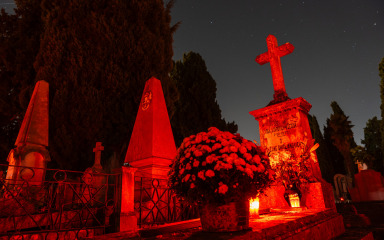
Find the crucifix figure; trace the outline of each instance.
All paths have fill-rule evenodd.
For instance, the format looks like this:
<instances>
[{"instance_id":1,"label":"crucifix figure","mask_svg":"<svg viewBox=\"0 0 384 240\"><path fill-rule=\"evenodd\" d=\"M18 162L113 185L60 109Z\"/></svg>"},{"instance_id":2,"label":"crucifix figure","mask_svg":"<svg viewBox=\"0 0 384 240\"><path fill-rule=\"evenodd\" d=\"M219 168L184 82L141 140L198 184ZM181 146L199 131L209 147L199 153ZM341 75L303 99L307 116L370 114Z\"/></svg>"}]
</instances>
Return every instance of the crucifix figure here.
<instances>
[{"instance_id":1,"label":"crucifix figure","mask_svg":"<svg viewBox=\"0 0 384 240\"><path fill-rule=\"evenodd\" d=\"M256 57L256 62L262 65L269 62L271 67L272 76L274 89L274 102L280 102L289 99L286 91L283 76L281 65L280 58L293 52L294 48L293 44L288 43L278 46L277 40L275 36L269 35L267 38L267 43L268 51Z\"/></svg>"}]
</instances>

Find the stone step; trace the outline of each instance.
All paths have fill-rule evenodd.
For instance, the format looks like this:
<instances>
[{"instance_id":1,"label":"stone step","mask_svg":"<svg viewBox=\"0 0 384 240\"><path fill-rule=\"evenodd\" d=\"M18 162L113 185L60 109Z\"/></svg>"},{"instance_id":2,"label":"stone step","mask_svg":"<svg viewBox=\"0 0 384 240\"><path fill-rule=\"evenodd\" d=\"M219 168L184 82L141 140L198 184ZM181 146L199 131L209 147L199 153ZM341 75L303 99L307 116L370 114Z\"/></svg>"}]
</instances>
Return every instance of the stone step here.
<instances>
[{"instance_id":1,"label":"stone step","mask_svg":"<svg viewBox=\"0 0 384 240\"><path fill-rule=\"evenodd\" d=\"M299 212L289 212L273 213L262 215L258 218L254 219L250 219L250 229L245 231L216 233L205 232L201 231L200 223L199 219L169 224L150 229L140 229L136 234L131 232L109 234L92 238L93 239L155 239L172 240L201 239L240 240L244 239L265 240L281 239L298 240L307 239L316 240L331 239L344 233L344 228L342 216L329 209L327 210L317 210L313 209ZM365 240L371 240L374 238L366 238L359 238Z\"/></svg>"}]
</instances>

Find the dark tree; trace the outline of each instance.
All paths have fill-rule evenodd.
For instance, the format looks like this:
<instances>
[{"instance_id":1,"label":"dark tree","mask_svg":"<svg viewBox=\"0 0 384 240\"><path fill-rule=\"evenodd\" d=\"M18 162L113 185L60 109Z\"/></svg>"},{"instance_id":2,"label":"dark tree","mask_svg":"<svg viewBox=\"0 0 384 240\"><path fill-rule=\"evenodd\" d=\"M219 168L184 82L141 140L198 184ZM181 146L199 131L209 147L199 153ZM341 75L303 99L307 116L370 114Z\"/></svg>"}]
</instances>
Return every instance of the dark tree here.
<instances>
[{"instance_id":1,"label":"dark tree","mask_svg":"<svg viewBox=\"0 0 384 240\"><path fill-rule=\"evenodd\" d=\"M175 139L176 145L179 146L184 138L202 131L207 131L208 128L212 126L216 127L223 131L237 132L237 126L234 122L228 123L222 118L221 111L216 99L216 83L208 71L204 60L198 53L190 52L183 55L183 59L174 63L174 67L171 73L171 77L178 89L180 95L179 100L176 104L176 111L171 122Z\"/></svg>"},{"instance_id":2,"label":"dark tree","mask_svg":"<svg viewBox=\"0 0 384 240\"><path fill-rule=\"evenodd\" d=\"M336 175L337 174L346 174L345 166L344 165L344 161L343 157L337 148L333 145L330 133L331 129L330 131L329 119L327 119L326 124L323 129L324 136L324 140L326 147L328 150L330 157L330 161L332 164Z\"/></svg>"},{"instance_id":3,"label":"dark tree","mask_svg":"<svg viewBox=\"0 0 384 240\"><path fill-rule=\"evenodd\" d=\"M382 141L382 137L380 129L381 124L381 120L377 119L377 117L373 117L373 118L368 120L364 129L364 138L362 142L365 146L366 152L372 156L373 156L374 160L373 161L373 169L377 170L378 171L382 171L384 166L383 162L382 149L381 145Z\"/></svg>"},{"instance_id":4,"label":"dark tree","mask_svg":"<svg viewBox=\"0 0 384 240\"><path fill-rule=\"evenodd\" d=\"M380 86L380 90L381 104L380 109L381 107L381 119L383 120L384 118L384 57L379 64L379 75L381 79ZM381 122L380 126L381 136L381 149L383 149L384 151L384 121L382 121ZM384 163L384 154L382 154L383 161Z\"/></svg>"},{"instance_id":5,"label":"dark tree","mask_svg":"<svg viewBox=\"0 0 384 240\"><path fill-rule=\"evenodd\" d=\"M326 130L332 143L338 150L343 157L344 161L344 165L346 173L349 177L353 177L355 172L356 167L353 161L350 150L356 146L353 136L351 121L348 120L349 117L345 115L340 106L334 100L331 105L333 112L330 117L327 121L327 126Z\"/></svg>"},{"instance_id":6,"label":"dark tree","mask_svg":"<svg viewBox=\"0 0 384 240\"><path fill-rule=\"evenodd\" d=\"M50 82L50 153L52 158L61 168L83 170L91 165L93 157L92 148L96 141L102 141L105 146L102 159L105 161L111 153L116 153L118 159L123 159L130 137L144 85L146 80L153 76L161 80L170 116L175 112L174 102L177 98L177 90L170 80L169 73L172 68L172 35L176 28L170 26L171 19L170 12L173 1L164 6L163 0L133 1L103 0L67 1L53 0L33 1L18 1L16 16L1 15L2 28L1 43L6 42L6 47L1 46L2 59L0 77L7 86L1 89L2 93L14 93L13 99L19 98L23 104L12 106L2 104L6 99L1 98L1 108L10 107L11 111L3 111L9 115L1 117L2 126L13 126L14 122L23 118L16 113L24 113L35 81L44 80ZM10 139L15 140L17 132Z\"/></svg>"},{"instance_id":7,"label":"dark tree","mask_svg":"<svg viewBox=\"0 0 384 240\"><path fill-rule=\"evenodd\" d=\"M335 174L335 172L331 156L328 149L328 145L326 143L322 134L316 117L308 114L308 118L311 130L312 135L315 140L315 142L319 144L319 148L317 148L316 152L323 179L331 183L333 183L333 178Z\"/></svg>"},{"instance_id":8,"label":"dark tree","mask_svg":"<svg viewBox=\"0 0 384 240\"><path fill-rule=\"evenodd\" d=\"M13 148L17 135L31 95L33 91L36 73L33 67L34 60L39 49L40 41L40 36L43 27L41 19L40 0L15 0L17 7L14 15L9 15L2 8L0 16L0 111L0 162L5 164L5 160L11 148Z\"/></svg>"}]
</instances>

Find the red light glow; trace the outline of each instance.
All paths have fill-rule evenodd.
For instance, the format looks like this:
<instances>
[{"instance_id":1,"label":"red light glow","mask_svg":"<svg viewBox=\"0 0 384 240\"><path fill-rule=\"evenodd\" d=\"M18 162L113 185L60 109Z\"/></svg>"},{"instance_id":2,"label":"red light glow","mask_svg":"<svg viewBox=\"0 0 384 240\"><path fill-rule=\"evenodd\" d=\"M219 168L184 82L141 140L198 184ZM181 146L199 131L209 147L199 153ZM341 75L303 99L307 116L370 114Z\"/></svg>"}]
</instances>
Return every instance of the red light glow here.
<instances>
[{"instance_id":1,"label":"red light glow","mask_svg":"<svg viewBox=\"0 0 384 240\"><path fill-rule=\"evenodd\" d=\"M250 217L254 218L258 218L259 216L259 198L257 197L255 198L251 198L250 201Z\"/></svg>"},{"instance_id":2,"label":"red light glow","mask_svg":"<svg viewBox=\"0 0 384 240\"><path fill-rule=\"evenodd\" d=\"M300 201L299 197L297 193L293 193L295 194L290 194L288 195L291 207L300 207Z\"/></svg>"}]
</instances>

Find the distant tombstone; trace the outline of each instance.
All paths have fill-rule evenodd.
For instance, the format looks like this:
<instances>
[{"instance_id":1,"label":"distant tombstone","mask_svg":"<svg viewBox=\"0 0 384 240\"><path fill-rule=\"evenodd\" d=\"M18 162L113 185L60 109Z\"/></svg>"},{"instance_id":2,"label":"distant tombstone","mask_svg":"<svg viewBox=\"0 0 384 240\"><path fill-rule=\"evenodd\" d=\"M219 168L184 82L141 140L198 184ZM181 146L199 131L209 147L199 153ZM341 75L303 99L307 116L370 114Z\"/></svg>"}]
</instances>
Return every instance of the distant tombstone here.
<instances>
[{"instance_id":1,"label":"distant tombstone","mask_svg":"<svg viewBox=\"0 0 384 240\"><path fill-rule=\"evenodd\" d=\"M107 182L106 176L101 164L101 151L105 150L101 142L97 142L95 148L92 150L95 154L95 161L93 166L85 170L82 180L84 182L83 189L83 197L84 197L83 201L87 202L93 198L96 202L100 204L104 202L106 191L106 180Z\"/></svg>"},{"instance_id":2,"label":"distant tombstone","mask_svg":"<svg viewBox=\"0 0 384 240\"><path fill-rule=\"evenodd\" d=\"M274 90L274 98L266 107L250 112L259 123L260 137L261 144L267 151L270 156L281 151L289 151L291 154L296 155L304 150L308 144L313 144L314 140L312 136L307 116L311 106L306 100L300 97L295 99L290 99L286 93L280 60L281 57L291 53L294 49L293 45L289 43L278 46L276 38L270 34L267 38L268 51L260 55L256 58L256 62L262 65L269 62L271 67ZM333 208L336 212L332 187L322 178L316 154L312 153L310 159L311 164L310 169L310 174L320 182L303 185L302 194L301 205L310 208ZM270 207L280 207L271 205ZM275 190L280 192L279 188ZM282 201L276 201L277 204ZM282 195L279 192L278 196Z\"/></svg>"},{"instance_id":3,"label":"distant tombstone","mask_svg":"<svg viewBox=\"0 0 384 240\"><path fill-rule=\"evenodd\" d=\"M15 143L15 148L10 151L7 160L9 164L6 177L8 185L17 185L27 181L29 186L40 186L45 177L46 165L50 158L49 153L46 147L48 147L49 112L49 84L44 81L38 81L36 84L30 101Z\"/></svg>"},{"instance_id":4,"label":"distant tombstone","mask_svg":"<svg viewBox=\"0 0 384 240\"><path fill-rule=\"evenodd\" d=\"M355 187L349 189L350 194L353 202L357 202L366 201L371 201L384 200L384 178L380 173L370 169L366 170L362 170L358 173L354 175L355 183Z\"/></svg>"},{"instance_id":5,"label":"distant tombstone","mask_svg":"<svg viewBox=\"0 0 384 240\"><path fill-rule=\"evenodd\" d=\"M343 200L347 200L348 198L348 189L351 189L352 187L352 178L342 174L337 174L334 176L335 194L337 199Z\"/></svg>"}]
</instances>

